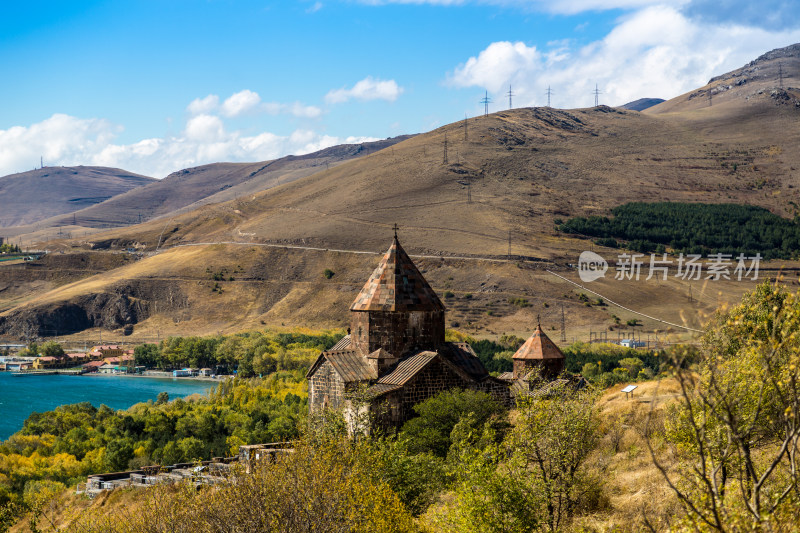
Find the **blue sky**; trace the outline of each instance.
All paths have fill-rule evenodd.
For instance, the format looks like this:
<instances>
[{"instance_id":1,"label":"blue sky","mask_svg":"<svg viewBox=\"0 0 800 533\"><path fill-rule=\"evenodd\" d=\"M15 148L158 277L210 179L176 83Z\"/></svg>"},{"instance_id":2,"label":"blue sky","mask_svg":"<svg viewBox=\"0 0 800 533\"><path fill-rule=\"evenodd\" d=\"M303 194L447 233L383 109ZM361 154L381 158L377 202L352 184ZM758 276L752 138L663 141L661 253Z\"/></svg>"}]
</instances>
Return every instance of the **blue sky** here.
<instances>
[{"instance_id":1,"label":"blue sky","mask_svg":"<svg viewBox=\"0 0 800 533\"><path fill-rule=\"evenodd\" d=\"M545 87L553 87L553 107L586 107L593 103L592 89L599 84L602 103L617 105L642 97L670 98L705 83L711 76L736 68L770 49L800 41L797 7L793 2L769 1L754 11L747 2L720 0L571 0L557 3L534 0L323 0L319 1L153 0L48 2L32 0L4 6L0 22L0 62L4 77L0 89L0 175L29 170L44 156L46 165L113 165L159 178L182 168L217 161L256 161L315 150L329 145L420 132L482 112L481 96L488 89L494 111L509 106L504 94L512 85L515 106L545 105Z\"/></svg>"}]
</instances>

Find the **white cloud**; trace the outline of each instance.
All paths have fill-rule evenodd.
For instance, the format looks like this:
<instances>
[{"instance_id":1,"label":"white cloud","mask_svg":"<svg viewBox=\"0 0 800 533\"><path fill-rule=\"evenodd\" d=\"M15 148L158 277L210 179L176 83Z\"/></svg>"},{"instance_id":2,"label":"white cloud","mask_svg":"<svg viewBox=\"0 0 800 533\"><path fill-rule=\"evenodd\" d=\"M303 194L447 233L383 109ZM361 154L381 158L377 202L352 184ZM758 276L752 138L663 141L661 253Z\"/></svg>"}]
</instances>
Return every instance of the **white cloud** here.
<instances>
[{"instance_id":1,"label":"white cloud","mask_svg":"<svg viewBox=\"0 0 800 533\"><path fill-rule=\"evenodd\" d=\"M339 144L365 142L378 139L367 137L338 138L303 129L284 136L268 132L246 135L239 131L228 131L219 117L203 113L189 118L182 133L178 136L144 139L131 144L115 144L114 139L123 129L103 119L83 119L61 114L57 114L41 122L27 126L18 126L0 131L0 176L30 169L38 165L40 156L44 157L45 164L51 166L95 165L117 167L150 176L161 177L180 169L221 161L260 161L278 158L290 154L304 154Z\"/></svg>"},{"instance_id":2,"label":"white cloud","mask_svg":"<svg viewBox=\"0 0 800 533\"><path fill-rule=\"evenodd\" d=\"M263 110L271 115L288 114L298 117L307 118L316 118L322 115L322 110L315 106L307 106L299 102L296 102L292 104L286 104L274 102L263 103Z\"/></svg>"},{"instance_id":3,"label":"white cloud","mask_svg":"<svg viewBox=\"0 0 800 533\"><path fill-rule=\"evenodd\" d=\"M553 14L570 15L587 12L596 12L620 9L637 10L655 6L664 6L678 8L690 17L717 23L739 24L773 30L790 29L797 26L800 21L800 11L795 0L761 0L757 2L750 0L567 0L556 1L548 0L356 0L362 4L378 6L393 4L402 4L448 6L482 5L517 9L524 12L545 12Z\"/></svg>"},{"instance_id":4,"label":"white cloud","mask_svg":"<svg viewBox=\"0 0 800 533\"><path fill-rule=\"evenodd\" d=\"M217 109L219 105L219 96L211 94L203 98L197 98L190 103L186 110L191 114L195 115L198 114L202 114L211 112Z\"/></svg>"},{"instance_id":5,"label":"white cloud","mask_svg":"<svg viewBox=\"0 0 800 533\"><path fill-rule=\"evenodd\" d=\"M476 57L469 58L465 64L456 69L451 78L452 84L460 86L475 86L482 87L495 92L513 82L518 73L535 71L539 69L542 62L542 54L534 47L529 47L521 42L513 43L505 41L492 43Z\"/></svg>"},{"instance_id":6,"label":"white cloud","mask_svg":"<svg viewBox=\"0 0 800 533\"><path fill-rule=\"evenodd\" d=\"M559 1L545 0L359 0L361 4L374 5L402 4L447 6L482 5L517 8L526 11L541 11L557 14L574 14L589 11L600 11L616 9L628 9L641 8L654 5L661 5L680 6L687 4L690 0L563 0Z\"/></svg>"},{"instance_id":7,"label":"white cloud","mask_svg":"<svg viewBox=\"0 0 800 533\"><path fill-rule=\"evenodd\" d=\"M313 4L313 5L306 9L306 13L312 14L317 12L323 8L323 3L318 1Z\"/></svg>"},{"instance_id":8,"label":"white cloud","mask_svg":"<svg viewBox=\"0 0 800 533\"><path fill-rule=\"evenodd\" d=\"M63 161L79 161L86 160L106 147L118 132L119 128L102 119L80 119L63 114L55 114L49 118L28 127L16 126L0 132L0 175L28 170L38 165L41 156L48 165Z\"/></svg>"},{"instance_id":9,"label":"white cloud","mask_svg":"<svg viewBox=\"0 0 800 533\"><path fill-rule=\"evenodd\" d=\"M218 117L211 115L199 115L188 120L184 133L187 138L194 141L205 142L213 142L221 139L225 137L225 130L222 120Z\"/></svg>"},{"instance_id":10,"label":"white cloud","mask_svg":"<svg viewBox=\"0 0 800 533\"><path fill-rule=\"evenodd\" d=\"M484 88L494 93L495 102L503 101L502 93L511 84L516 95L515 105L546 105L545 89L549 86L553 89L553 107L587 107L593 104L592 92L596 83L602 92L599 102L611 105L619 105L643 97L671 98L705 84L711 77L738 68L768 50L800 41L800 28L779 32L731 24L707 24L691 20L674 7L656 6L643 9L619 20L618 25L603 39L578 48L560 42L545 51L524 43L496 42L455 68L448 76L448 82L455 86Z\"/></svg>"},{"instance_id":11,"label":"white cloud","mask_svg":"<svg viewBox=\"0 0 800 533\"><path fill-rule=\"evenodd\" d=\"M330 104L343 103L351 99L365 100L373 100L380 99L392 102L405 90L397 84L395 80L385 80L375 79L369 76L358 82L350 89L343 88L330 91L325 97L325 101Z\"/></svg>"},{"instance_id":12,"label":"white cloud","mask_svg":"<svg viewBox=\"0 0 800 533\"><path fill-rule=\"evenodd\" d=\"M319 107L303 104L299 102L289 103L269 102L261 103L261 99L257 92L246 89L232 95L220 105L219 95L211 94L203 98L196 98L186 107L190 115L206 115L217 112L226 117L231 118L240 116L248 113L253 114L263 112L274 115L286 114L302 118L316 118L322 115L322 111Z\"/></svg>"},{"instance_id":13,"label":"white cloud","mask_svg":"<svg viewBox=\"0 0 800 533\"><path fill-rule=\"evenodd\" d=\"M221 107L221 113L227 117L236 117L252 111L256 109L261 101L261 97L257 93L246 89L234 94L224 101Z\"/></svg>"}]
</instances>

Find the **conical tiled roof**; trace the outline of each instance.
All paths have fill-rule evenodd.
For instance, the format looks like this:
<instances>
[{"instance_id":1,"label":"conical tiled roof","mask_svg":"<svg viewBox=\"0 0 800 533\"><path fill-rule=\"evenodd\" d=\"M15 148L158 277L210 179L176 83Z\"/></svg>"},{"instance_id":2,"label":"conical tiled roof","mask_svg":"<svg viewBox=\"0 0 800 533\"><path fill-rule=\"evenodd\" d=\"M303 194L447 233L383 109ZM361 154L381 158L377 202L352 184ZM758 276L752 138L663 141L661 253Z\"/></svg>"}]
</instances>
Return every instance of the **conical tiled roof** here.
<instances>
[{"instance_id":1,"label":"conical tiled roof","mask_svg":"<svg viewBox=\"0 0 800 533\"><path fill-rule=\"evenodd\" d=\"M513 359L533 360L556 359L564 359L564 356L560 349L552 342L542 330L539 324L531 337L521 346L513 356Z\"/></svg>"},{"instance_id":2,"label":"conical tiled roof","mask_svg":"<svg viewBox=\"0 0 800 533\"><path fill-rule=\"evenodd\" d=\"M402 247L395 236L393 243L381 261L364 286L351 307L351 311L421 311L444 310L444 306Z\"/></svg>"}]
</instances>

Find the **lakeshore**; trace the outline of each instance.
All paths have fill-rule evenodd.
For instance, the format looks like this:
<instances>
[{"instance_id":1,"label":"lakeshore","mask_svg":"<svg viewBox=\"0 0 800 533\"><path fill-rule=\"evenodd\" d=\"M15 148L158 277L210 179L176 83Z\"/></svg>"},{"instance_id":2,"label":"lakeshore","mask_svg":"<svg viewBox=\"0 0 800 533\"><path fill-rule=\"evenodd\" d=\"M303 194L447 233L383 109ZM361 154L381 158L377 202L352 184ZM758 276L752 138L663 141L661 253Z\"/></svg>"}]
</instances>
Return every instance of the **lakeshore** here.
<instances>
[{"instance_id":1,"label":"lakeshore","mask_svg":"<svg viewBox=\"0 0 800 533\"><path fill-rule=\"evenodd\" d=\"M137 403L155 400L159 392L167 392L172 399L205 393L221 380L208 378L182 378L121 375L91 375L91 379L80 379L84 376L60 375L37 375L29 374L22 377L17 377L8 372L0 372L0 440L5 440L12 434L21 429L25 420L31 413L51 410L61 405L83 402L88 402L97 407L104 404L114 409L125 409ZM121 377L133 377L138 379L117 379Z\"/></svg>"}]
</instances>

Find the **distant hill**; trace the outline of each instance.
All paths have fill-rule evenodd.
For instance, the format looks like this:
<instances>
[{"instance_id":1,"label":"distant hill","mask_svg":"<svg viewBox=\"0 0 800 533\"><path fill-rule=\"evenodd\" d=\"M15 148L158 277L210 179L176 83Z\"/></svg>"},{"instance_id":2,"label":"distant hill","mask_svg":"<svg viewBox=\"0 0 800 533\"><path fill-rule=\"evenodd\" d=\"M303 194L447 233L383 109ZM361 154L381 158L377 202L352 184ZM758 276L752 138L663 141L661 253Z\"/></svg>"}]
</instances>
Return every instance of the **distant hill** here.
<instances>
[{"instance_id":1,"label":"distant hill","mask_svg":"<svg viewBox=\"0 0 800 533\"><path fill-rule=\"evenodd\" d=\"M66 256L132 248L131 262L106 272L76 268L72 275L88 277L58 286L45 261L0 272L0 332L19 336L30 331L77 331L95 327L122 331L122 326L134 326L133 337L142 339L174 334L230 332L265 326L346 327L347 310L377 261L377 256L390 245L395 223L403 245L411 254L424 254L420 268L448 305L448 326L477 334L528 336L538 314L549 331L556 330L565 306L567 338L585 339L590 331L606 331L632 318L643 319L643 331L662 334L673 326L634 315L614 305L584 305L574 287L552 273L580 283L573 265L582 251L592 249L612 262L621 252L557 230L558 223L575 216L608 216L614 207L630 202L736 203L759 206L790 220L800 213L800 110L790 84L800 75L800 63L781 55L785 89L777 88L777 59L765 59L747 82L737 86L730 76L709 86L716 91L712 107L699 89L639 112L603 106L581 109L519 108L476 117L446 125L360 157L325 166L325 157L245 167L225 166L245 179L215 194L232 194L231 200L199 207L188 205L173 216L64 241L50 241L43 247ZM688 285L681 279L631 283L608 276L591 284L598 296L670 322L698 329L719 305L738 300L750 284L728 281ZM247 181L267 174L273 167L278 169L266 188L255 193ZM763 265L763 277L776 275L782 264ZM190 179L201 171L192 169L170 180ZM237 186L252 193L232 193Z\"/></svg>"},{"instance_id":2,"label":"distant hill","mask_svg":"<svg viewBox=\"0 0 800 533\"><path fill-rule=\"evenodd\" d=\"M131 225L165 215L211 203L221 202L256 193L283 183L287 183L349 160L367 155L388 147L410 137L406 135L378 141L334 146L309 154L298 156L291 155L271 161L247 163L215 163L181 170L173 173L161 180L154 180L145 186L69 214L43 221L41 225L60 226L74 224L90 228L105 228Z\"/></svg>"},{"instance_id":3,"label":"distant hill","mask_svg":"<svg viewBox=\"0 0 800 533\"><path fill-rule=\"evenodd\" d=\"M626 109L637 111L643 111L643 110L663 102L666 100L657 98L643 98L627 103L619 107Z\"/></svg>"},{"instance_id":4,"label":"distant hill","mask_svg":"<svg viewBox=\"0 0 800 533\"><path fill-rule=\"evenodd\" d=\"M157 181L156 179L114 168L82 166L75 167L46 167L21 173L0 177L0 227L30 224L52 216L68 213L94 205L131 190Z\"/></svg>"}]
</instances>

